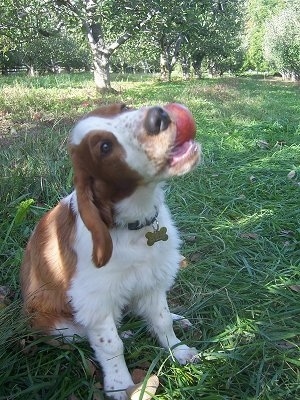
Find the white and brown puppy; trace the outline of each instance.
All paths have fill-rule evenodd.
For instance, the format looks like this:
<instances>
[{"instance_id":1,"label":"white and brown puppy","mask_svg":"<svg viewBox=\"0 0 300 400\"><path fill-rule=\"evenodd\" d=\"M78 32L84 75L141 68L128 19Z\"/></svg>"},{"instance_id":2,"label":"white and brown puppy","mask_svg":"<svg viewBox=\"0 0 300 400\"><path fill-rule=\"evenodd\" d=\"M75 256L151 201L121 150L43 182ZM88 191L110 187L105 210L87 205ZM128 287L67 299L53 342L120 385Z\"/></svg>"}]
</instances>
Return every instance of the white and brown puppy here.
<instances>
[{"instance_id":1,"label":"white and brown puppy","mask_svg":"<svg viewBox=\"0 0 300 400\"><path fill-rule=\"evenodd\" d=\"M173 283L179 267L180 257L179 249L180 241L164 199L164 194L161 182L167 178L189 172L197 165L200 157L200 146L193 141L194 131L182 139L179 127L185 117L191 123L188 110L180 117L176 113L176 105L170 113L167 107L146 107L136 110L127 109L124 105L116 104L95 110L77 123L70 136L70 150L74 171L75 190L42 218L32 234L26 249L21 271L21 280L25 312L30 315L32 328L52 334L62 333L70 337L76 334L87 337L103 370L105 392L114 399L120 400L127 399L125 390L133 384L124 359L123 346L116 327L121 318L125 307L145 319L163 347L172 351L175 358L182 364L193 360L198 351L181 343L173 332L172 319L166 299L166 293Z\"/></svg>"}]
</instances>

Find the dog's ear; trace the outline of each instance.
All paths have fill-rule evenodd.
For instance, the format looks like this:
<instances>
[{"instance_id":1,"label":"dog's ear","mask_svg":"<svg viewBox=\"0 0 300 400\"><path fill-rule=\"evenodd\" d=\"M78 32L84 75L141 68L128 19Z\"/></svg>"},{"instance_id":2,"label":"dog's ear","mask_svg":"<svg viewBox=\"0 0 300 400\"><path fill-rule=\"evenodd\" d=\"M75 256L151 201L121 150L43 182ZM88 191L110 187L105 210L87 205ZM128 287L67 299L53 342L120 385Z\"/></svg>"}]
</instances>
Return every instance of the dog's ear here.
<instances>
[{"instance_id":1,"label":"dog's ear","mask_svg":"<svg viewBox=\"0 0 300 400\"><path fill-rule=\"evenodd\" d=\"M93 182L84 169L79 168L75 169L74 183L76 188L78 207L80 215L85 225L92 235L93 247L93 253L92 257L94 264L98 267L104 266L108 262L111 257L113 246L111 237L109 231L109 225L112 224L112 217L110 204L101 204L98 198L97 205L95 202L92 184Z\"/></svg>"}]
</instances>

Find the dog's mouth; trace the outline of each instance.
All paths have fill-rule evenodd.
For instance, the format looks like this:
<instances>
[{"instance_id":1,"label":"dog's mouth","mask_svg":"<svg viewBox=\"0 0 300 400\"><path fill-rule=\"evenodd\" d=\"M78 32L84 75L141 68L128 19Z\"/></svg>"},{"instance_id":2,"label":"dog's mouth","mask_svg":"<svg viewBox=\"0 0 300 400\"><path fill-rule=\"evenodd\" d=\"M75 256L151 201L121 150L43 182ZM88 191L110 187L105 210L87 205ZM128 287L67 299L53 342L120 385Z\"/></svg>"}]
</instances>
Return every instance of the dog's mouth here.
<instances>
[{"instance_id":1,"label":"dog's mouth","mask_svg":"<svg viewBox=\"0 0 300 400\"><path fill-rule=\"evenodd\" d=\"M186 172L192 168L197 162L200 156L200 146L195 142L196 130L196 124L192 114L191 113L188 108L181 104L177 103L170 103L164 106L164 108L167 112L171 121L172 121L176 130L175 139L170 149L168 157L168 164L170 169L172 169L172 173L181 175L182 171Z\"/></svg>"},{"instance_id":2,"label":"dog's mouth","mask_svg":"<svg viewBox=\"0 0 300 400\"><path fill-rule=\"evenodd\" d=\"M172 149L169 155L168 161L170 167L173 167L180 164L181 165L185 164L185 163L190 161L195 158L199 158L199 146L195 141L191 139L180 144L177 143Z\"/></svg>"}]
</instances>

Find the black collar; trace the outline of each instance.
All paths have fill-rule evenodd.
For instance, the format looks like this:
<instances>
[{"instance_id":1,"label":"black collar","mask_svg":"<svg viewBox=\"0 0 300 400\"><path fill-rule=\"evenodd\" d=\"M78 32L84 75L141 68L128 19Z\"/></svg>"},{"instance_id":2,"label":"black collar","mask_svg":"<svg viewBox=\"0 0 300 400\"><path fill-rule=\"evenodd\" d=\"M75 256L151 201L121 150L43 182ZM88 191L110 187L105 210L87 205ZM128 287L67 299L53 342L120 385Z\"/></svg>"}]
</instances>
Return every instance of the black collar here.
<instances>
[{"instance_id":1,"label":"black collar","mask_svg":"<svg viewBox=\"0 0 300 400\"><path fill-rule=\"evenodd\" d=\"M138 220L135 221L127 224L127 226L129 230L139 230L147 226L149 226L153 224L157 218L158 216L158 209L155 205L155 215L152 217L148 219L147 218L142 222Z\"/></svg>"}]
</instances>

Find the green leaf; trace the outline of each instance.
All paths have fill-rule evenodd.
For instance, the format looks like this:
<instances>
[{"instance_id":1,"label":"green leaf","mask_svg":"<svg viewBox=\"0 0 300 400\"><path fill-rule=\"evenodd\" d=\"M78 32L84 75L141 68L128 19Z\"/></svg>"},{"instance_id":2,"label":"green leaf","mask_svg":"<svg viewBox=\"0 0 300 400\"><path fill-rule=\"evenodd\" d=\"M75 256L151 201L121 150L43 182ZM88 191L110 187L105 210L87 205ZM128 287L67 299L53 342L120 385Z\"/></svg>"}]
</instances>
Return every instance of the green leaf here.
<instances>
[{"instance_id":1,"label":"green leaf","mask_svg":"<svg viewBox=\"0 0 300 400\"><path fill-rule=\"evenodd\" d=\"M30 208L34 203L34 199L29 199L22 201L17 207L17 211L15 217L15 224L17 225L23 222Z\"/></svg>"}]
</instances>

